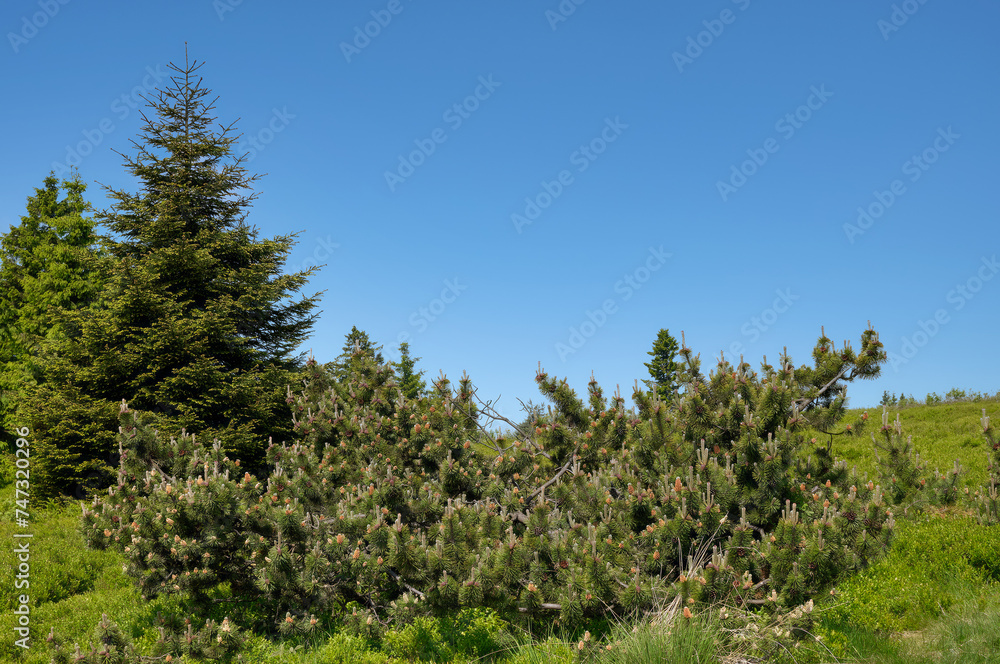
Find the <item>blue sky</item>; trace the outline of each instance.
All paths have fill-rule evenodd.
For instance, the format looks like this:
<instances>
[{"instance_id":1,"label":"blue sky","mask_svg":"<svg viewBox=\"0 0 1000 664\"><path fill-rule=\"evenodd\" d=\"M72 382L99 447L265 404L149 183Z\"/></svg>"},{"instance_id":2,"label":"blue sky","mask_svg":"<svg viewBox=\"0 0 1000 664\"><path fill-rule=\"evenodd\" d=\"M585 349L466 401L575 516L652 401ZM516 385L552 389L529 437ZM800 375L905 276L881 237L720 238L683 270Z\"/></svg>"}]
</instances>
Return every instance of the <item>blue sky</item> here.
<instances>
[{"instance_id":1,"label":"blue sky","mask_svg":"<svg viewBox=\"0 0 1000 664\"><path fill-rule=\"evenodd\" d=\"M184 43L218 98L216 116L243 131L260 195L248 219L265 236L300 231L288 270L324 263L307 291L324 291L322 314L308 346L322 362L336 357L352 324L367 331L393 359L403 338L430 376L470 374L483 399L499 399L500 411L517 418L517 398L540 400L533 378L539 364L583 393L592 371L608 394L649 376L643 364L660 327L685 338L709 370L722 350L756 365L787 347L797 365L806 362L822 326L834 341L857 341L870 320L893 357L879 379L850 386L853 406L877 405L883 390L923 396L955 387L996 393L1000 366L996 348L1000 281L997 179L1000 101L995 83L1000 6L985 0L811 3L750 0L674 3L555 0L526 3L399 0L288 4L210 0L86 3L79 0L8 0L1 8L5 159L0 162L0 229L19 222L26 199L52 169L77 164L96 209L109 205L101 185L137 190L114 150L129 153L142 124L135 98L165 83L166 63L184 60Z\"/></svg>"}]
</instances>

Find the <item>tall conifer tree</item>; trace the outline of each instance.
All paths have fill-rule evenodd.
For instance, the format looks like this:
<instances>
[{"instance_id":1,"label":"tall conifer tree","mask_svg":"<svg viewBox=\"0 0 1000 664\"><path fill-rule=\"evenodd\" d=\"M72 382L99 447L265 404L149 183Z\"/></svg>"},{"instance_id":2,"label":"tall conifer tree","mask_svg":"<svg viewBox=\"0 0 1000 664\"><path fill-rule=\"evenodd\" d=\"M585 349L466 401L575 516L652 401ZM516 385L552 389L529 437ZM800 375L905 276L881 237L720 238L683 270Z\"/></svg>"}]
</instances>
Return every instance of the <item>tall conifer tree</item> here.
<instances>
[{"instance_id":1,"label":"tall conifer tree","mask_svg":"<svg viewBox=\"0 0 1000 664\"><path fill-rule=\"evenodd\" d=\"M52 345L46 365L50 388L37 393L30 407L35 417L36 439L44 439L50 449L66 450L65 425L53 406L70 402L89 404L98 423L115 413L121 399L157 415L160 430L175 436L183 428L210 441L215 438L253 470L262 462L269 435L278 441L291 436L284 388L301 368L301 357L291 353L307 338L317 314L312 313L320 294L292 299L314 270L281 274L295 235L258 239L258 231L245 222L256 193L248 193L257 176L248 175L241 156L232 154L237 139L232 125L213 127L213 103L197 72L202 64L185 61L183 68L172 64L171 84L148 101L149 109L134 157L123 155L125 168L142 184L138 194L108 188L114 207L97 215L117 236L111 243L105 302L100 311L71 316L72 341ZM103 449L103 441L77 441L76 459L114 461L113 449Z\"/></svg>"},{"instance_id":2,"label":"tall conifer tree","mask_svg":"<svg viewBox=\"0 0 1000 664\"><path fill-rule=\"evenodd\" d=\"M408 342L401 342L399 347L400 355L400 360L393 364L397 372L401 390L407 399L418 399L426 391L426 383L422 377L424 370L417 371L415 365L421 358L415 358L410 355Z\"/></svg>"},{"instance_id":3,"label":"tall conifer tree","mask_svg":"<svg viewBox=\"0 0 1000 664\"><path fill-rule=\"evenodd\" d=\"M679 382L677 374L679 367L675 359L679 351L679 347L676 340L667 329L660 329L653 345L653 349L647 353L652 359L646 366L652 379L643 381L649 389L656 392L662 401L669 403L673 398Z\"/></svg>"},{"instance_id":4,"label":"tall conifer tree","mask_svg":"<svg viewBox=\"0 0 1000 664\"><path fill-rule=\"evenodd\" d=\"M382 354L382 345L372 342L368 333L352 325L352 329L345 337L345 341L341 353L330 365L334 377L341 382L346 382L352 374L356 373L363 363L361 358L368 358L377 365L383 365L385 361Z\"/></svg>"},{"instance_id":5,"label":"tall conifer tree","mask_svg":"<svg viewBox=\"0 0 1000 664\"><path fill-rule=\"evenodd\" d=\"M100 237L95 231L95 221L87 215L91 205L83 198L87 186L75 172L70 178L61 182L51 173L28 199L26 213L17 227L12 226L0 239L0 422L6 434L17 426L15 412L26 385L38 382L41 376L35 357L38 345L47 336L56 337L63 333L57 322L59 310L91 306L100 288L99 272L96 265L102 254Z\"/></svg>"}]
</instances>

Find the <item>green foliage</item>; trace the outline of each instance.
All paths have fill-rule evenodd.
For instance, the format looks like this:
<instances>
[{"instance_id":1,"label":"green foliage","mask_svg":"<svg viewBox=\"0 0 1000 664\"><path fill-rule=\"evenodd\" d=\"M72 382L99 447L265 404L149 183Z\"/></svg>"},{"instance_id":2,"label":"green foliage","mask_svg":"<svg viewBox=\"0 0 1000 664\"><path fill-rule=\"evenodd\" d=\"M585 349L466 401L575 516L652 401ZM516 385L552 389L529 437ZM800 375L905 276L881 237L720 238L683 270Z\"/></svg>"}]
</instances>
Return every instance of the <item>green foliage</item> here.
<instances>
[{"instance_id":1,"label":"green foliage","mask_svg":"<svg viewBox=\"0 0 1000 664\"><path fill-rule=\"evenodd\" d=\"M332 378L339 382L346 382L351 375L359 371L365 358L377 365L384 364L384 359L381 353L382 346L374 344L371 340L367 332L360 330L353 325L351 330L346 336L341 354L329 365ZM408 358L408 343L406 345ZM414 366L410 365L411 372Z\"/></svg>"},{"instance_id":2,"label":"green foliage","mask_svg":"<svg viewBox=\"0 0 1000 664\"><path fill-rule=\"evenodd\" d=\"M961 555L968 564L983 573L985 577L1000 584L1000 529L995 527L989 528L977 527L961 532L962 521L951 526L960 532L963 540Z\"/></svg>"},{"instance_id":3,"label":"green foliage","mask_svg":"<svg viewBox=\"0 0 1000 664\"><path fill-rule=\"evenodd\" d=\"M399 386L404 396L408 399L416 399L423 394L426 389L426 383L422 378L424 371L415 371L416 362L422 358L413 358L409 352L409 346L408 342L402 342L399 347L400 355L400 360L392 364L399 377Z\"/></svg>"},{"instance_id":4,"label":"green foliage","mask_svg":"<svg viewBox=\"0 0 1000 664\"><path fill-rule=\"evenodd\" d=\"M881 664L915 664L916 659L903 653L901 645L898 641L849 623L842 623L827 619L815 628L813 641L806 640L795 654L795 658L788 660L799 664L806 662L826 663L831 662L877 662Z\"/></svg>"},{"instance_id":5,"label":"green foliage","mask_svg":"<svg viewBox=\"0 0 1000 664\"><path fill-rule=\"evenodd\" d=\"M0 627L7 635L14 635L18 617L12 612L19 604L19 596L26 593L30 598L31 650L25 651L14 644L14 637L4 639L0 647L0 660L46 663L50 660L42 641L53 627L79 641L91 637L94 627L104 611L131 620L139 606L132 582L122 571L123 558L110 552L100 552L83 548L77 529L80 511L78 506L44 511L33 505L31 525L29 587L16 587L14 574L19 562L12 545L0 549L0 567L5 570L4 582L0 590ZM21 541L12 538L15 532L26 532L5 518L0 533L7 542ZM13 501L13 490L3 498Z\"/></svg>"},{"instance_id":6,"label":"green foliage","mask_svg":"<svg viewBox=\"0 0 1000 664\"><path fill-rule=\"evenodd\" d=\"M784 660L801 664L808 662L876 662L888 664L995 664L1000 661L1000 632L995 628L1000 622L1000 599L995 595L991 597L967 596L951 607L926 628L889 637L849 624L824 623L815 630L820 642L805 641L794 651L794 657Z\"/></svg>"},{"instance_id":7,"label":"green foliage","mask_svg":"<svg viewBox=\"0 0 1000 664\"><path fill-rule=\"evenodd\" d=\"M951 472L942 473L938 470L928 473L918 454L914 452L911 435L904 441L902 437L903 432L898 413L894 423L890 426L887 408L883 406L881 441L872 435L879 471L878 476L882 485L886 487L887 496L892 504L897 505L905 503L920 506L928 504L937 505L954 505L959 497L961 480L964 470L956 461Z\"/></svg>"},{"instance_id":8,"label":"green foliage","mask_svg":"<svg viewBox=\"0 0 1000 664\"><path fill-rule=\"evenodd\" d=\"M653 625L645 622L633 629L621 623L609 637L609 644L597 644L593 646L594 660L608 664L642 664L650 662L696 662L705 663L722 662L721 651L721 631L716 621L703 617L689 618L675 618L671 625ZM578 651L588 650L589 643L582 640L577 644Z\"/></svg>"},{"instance_id":9,"label":"green foliage","mask_svg":"<svg viewBox=\"0 0 1000 664\"><path fill-rule=\"evenodd\" d=\"M879 465L879 478L882 485L887 487L887 498L894 504L898 505L921 488L921 470L919 458L913 454L912 437L902 440L902 428L898 414L894 424L890 426L887 408L883 406L881 434L883 440L879 441L873 433L872 440L875 446L876 459Z\"/></svg>"},{"instance_id":10,"label":"green foliage","mask_svg":"<svg viewBox=\"0 0 1000 664\"><path fill-rule=\"evenodd\" d=\"M663 402L668 403L673 399L678 386L677 372L678 366L675 360L679 347L675 338L671 336L668 329L660 329L653 344L652 350L648 353L652 358L650 362L645 364L652 379L644 382L649 390L655 391Z\"/></svg>"},{"instance_id":11,"label":"green foliage","mask_svg":"<svg viewBox=\"0 0 1000 664\"><path fill-rule=\"evenodd\" d=\"M642 390L634 393L639 412L627 411L617 394L609 404L591 381L588 408L565 384L538 373L539 389L555 406L533 435L485 437L489 452L477 452L471 441L483 435L471 381L465 376L454 389L443 376L428 395L410 401L401 393L393 367L377 363L375 353L356 342L343 381L310 359L303 391L289 394L297 443L269 446L270 476L265 480L244 472L221 448L187 434L168 441L152 427L156 419L121 405L121 467L117 485L84 512L82 526L90 546L119 548L146 598L175 594L196 599L225 582L236 596L263 601L278 633L301 633L316 625L315 617L345 606L344 625L352 634L379 641L392 623L416 625L392 642L412 655L434 657L440 642L426 618L484 606L514 620L556 620L569 629L609 615L642 615L666 594L704 602L733 601L741 605L791 607L823 592L846 573L863 567L886 550L894 523L879 488L834 465L817 475L797 461L807 416L835 424L827 410L842 403L826 394L839 380L876 374L882 346L870 330L858 355L842 351L833 359L818 351L818 368L794 368L787 356L778 371L764 364L761 378L744 363L735 369L723 361L711 375L703 376L690 349L682 348L684 389L672 409Z\"/></svg>"},{"instance_id":12,"label":"green foliage","mask_svg":"<svg viewBox=\"0 0 1000 664\"><path fill-rule=\"evenodd\" d=\"M996 629L1000 623L1000 601L995 597L971 597L951 611L942 620L928 628L927 634L909 644L906 662L940 662L941 658L934 657L938 653L947 656L949 662L955 664L979 664L1000 662L1000 630Z\"/></svg>"},{"instance_id":13,"label":"green foliage","mask_svg":"<svg viewBox=\"0 0 1000 664\"><path fill-rule=\"evenodd\" d=\"M966 391L958 388L953 388L945 394L945 401L954 401L965 400L967 397Z\"/></svg>"},{"instance_id":14,"label":"green foliage","mask_svg":"<svg viewBox=\"0 0 1000 664\"><path fill-rule=\"evenodd\" d=\"M90 396L72 385L62 384L56 381L29 387L19 405L19 417L27 426L32 444L32 494L35 499L47 499L67 495L81 500L90 491L107 485L113 475L116 448L117 408L115 403Z\"/></svg>"},{"instance_id":15,"label":"green foliage","mask_svg":"<svg viewBox=\"0 0 1000 664\"><path fill-rule=\"evenodd\" d=\"M899 522L893 548L886 557L839 587L839 602L829 610L830 619L836 622L847 622L872 631L895 632L923 628L933 618L961 600L987 579L995 578L997 567L995 555L1000 544L1000 535L995 528L983 527L970 518L944 518L928 516L914 522Z\"/></svg>"},{"instance_id":16,"label":"green foliage","mask_svg":"<svg viewBox=\"0 0 1000 664\"><path fill-rule=\"evenodd\" d=\"M454 615L435 618L421 616L398 631L387 632L382 642L382 650L386 655L408 661L496 661L513 642L505 622L494 613L480 608L472 609L463 609Z\"/></svg>"},{"instance_id":17,"label":"green foliage","mask_svg":"<svg viewBox=\"0 0 1000 664\"><path fill-rule=\"evenodd\" d=\"M575 646L554 636L536 642L527 641L521 645L509 660L511 664L547 664L551 662L562 662L568 664L579 660L575 657L576 650Z\"/></svg>"},{"instance_id":18,"label":"green foliage","mask_svg":"<svg viewBox=\"0 0 1000 664\"><path fill-rule=\"evenodd\" d=\"M34 532L30 544L30 559L39 563L32 566L29 581L33 605L59 602L71 597L94 589L102 575L111 572L116 568L121 571L121 560L110 559L99 552L80 547L76 526L79 521L79 508L73 505L76 515L64 509L46 519L44 532ZM12 580L0 587L0 608L4 617L10 614L17 604L17 597L26 591L22 588L17 588ZM12 547L4 547L0 554L5 569L13 570L17 568L17 559ZM13 533L20 532L10 521L4 521L3 533L11 542Z\"/></svg>"},{"instance_id":19,"label":"green foliage","mask_svg":"<svg viewBox=\"0 0 1000 664\"><path fill-rule=\"evenodd\" d=\"M27 531L6 519L0 527L0 536L11 542L14 532L31 532L28 586L17 587L12 572L0 589L0 628L12 636L19 617L12 612L20 603L21 594L29 595L31 648L25 650L15 645L13 638L5 639L0 646L0 660L42 664L50 662L53 654L43 643L54 629L53 641L67 657L73 655L75 642L81 645L81 654L89 658L80 661L105 661L99 657L103 647L99 633L114 638L122 647L135 644L137 653L155 651L160 635L156 618L159 610L168 614L189 613L194 607L180 603L143 602L123 569L125 561L118 553L84 548L78 531L80 509L77 504L43 509L33 503L31 522ZM16 571L20 560L11 545L0 550L0 568ZM174 637L182 637L187 626L174 624ZM180 644L173 649L175 656L186 651L186 645ZM13 501L13 491L11 486L1 497ZM102 625L102 614L113 615L115 619ZM236 644L227 643L225 649L237 653Z\"/></svg>"},{"instance_id":20,"label":"green foliage","mask_svg":"<svg viewBox=\"0 0 1000 664\"><path fill-rule=\"evenodd\" d=\"M152 421L122 408L122 469L116 494L85 514L86 530L92 546L119 546L134 536L137 540L124 548L143 591L151 596L173 592L200 593L225 580L242 596L262 596L274 603L276 616L293 609L299 621L309 619L305 611L328 609L332 601L358 601L367 609L382 609L406 587L392 576L418 574L425 563L412 558L418 550L407 536L410 521L421 525L441 517L446 506L441 494L455 496L473 488L464 462L469 443L453 443L470 434L475 421L463 413L474 412L467 378L453 401L447 381L438 381L435 399L403 402L389 366L377 367L360 352L356 362L364 371L347 384L334 383L324 392L316 393L313 382L297 399L289 392L298 433L304 441L291 446L270 446L269 459L276 466L266 484L239 470L218 445L207 447L189 435L167 442L148 426ZM389 529L386 516L405 510L408 522ZM310 361L309 368L318 378L316 385L330 384L322 368ZM404 507L406 497L419 489L423 497L419 503ZM441 551L464 546L458 538L438 544ZM111 512L124 509L130 513L129 521L114 521ZM448 449L435 437L449 435ZM462 529L461 520L451 519L453 529ZM115 528L113 536L103 535L109 524ZM423 479L431 472L438 476L433 482ZM142 502L145 506L138 512L130 506Z\"/></svg>"},{"instance_id":21,"label":"green foliage","mask_svg":"<svg viewBox=\"0 0 1000 664\"><path fill-rule=\"evenodd\" d=\"M530 399L525 402L521 402L524 417L515 425L513 435L521 435L517 432L524 431L529 432L541 424L543 425L547 410L543 404L537 403Z\"/></svg>"},{"instance_id":22,"label":"green foliage","mask_svg":"<svg viewBox=\"0 0 1000 664\"><path fill-rule=\"evenodd\" d=\"M16 478L15 457L14 453L3 453L0 457L0 490L4 489L14 484ZM0 512L0 520L7 521L13 520L14 513L8 514Z\"/></svg>"},{"instance_id":23,"label":"green foliage","mask_svg":"<svg viewBox=\"0 0 1000 664\"><path fill-rule=\"evenodd\" d=\"M268 639L262 636L249 638L242 654L242 661L255 664L404 664L403 660L389 658L364 639L341 632L329 636L321 646L308 651L300 646L287 647L284 642L277 646Z\"/></svg>"},{"instance_id":24,"label":"green foliage","mask_svg":"<svg viewBox=\"0 0 1000 664\"><path fill-rule=\"evenodd\" d=\"M997 649L995 624L1000 611L999 587L974 581L949 593L954 598L945 614L935 613L926 627L902 640L875 634L865 628L831 620L830 613L808 632L821 637L820 641L779 638L775 630L783 630L780 612L772 621L766 614L748 614L749 624L729 606L727 619L719 621L717 634L722 637L721 651L732 660L791 662L882 661L904 664L940 661L995 661ZM80 642L84 651L103 612L111 616L142 653L149 653L159 636L154 626L157 613L184 615L195 607L180 603L180 595L143 602L121 569L125 561L117 552L84 550L75 538L77 505L68 510L33 512L34 541L64 553L86 554L91 564L75 556L58 558L46 548L39 559L58 561L43 570L51 579L72 578L77 569L92 568L94 585L80 586L81 592L54 602L32 603L32 634L40 641L54 625L58 636L64 643ZM373 664L395 664L406 660L390 658L378 649L377 641L366 641L343 632L331 635L322 631L315 639L295 635L277 640L261 635L249 636L242 652L243 662L303 664L334 662ZM969 527L969 519L941 518L942 527L950 526L969 545L961 552L970 567L981 570L983 582L997 578L996 562L1000 557L997 528ZM582 631L536 642L522 635L517 646L507 647L507 662L573 662ZM241 612L249 603L227 591L211 595L212 614L196 619L195 625L210 617L218 623L228 612L235 624L250 625L261 619L270 620L274 614ZM0 653L0 659L42 664L50 661L51 655L40 642L26 653L9 643ZM695 618L726 615L717 608L695 605ZM341 608L323 617L324 630L342 621ZM947 410L959 421L965 421L965 404L951 404ZM447 639L444 628L455 614L446 614L436 619L442 639ZM10 630L12 614L6 608L0 616L0 629ZM953 435L940 444L954 447L941 453L951 454L961 438ZM7 518L8 528L0 534L9 540L14 528ZM551 617L541 614L539 624L552 625ZM0 556L0 566L11 569L10 559ZM837 605L845 601L840 593L828 601ZM13 486L8 486L3 496L13 499ZM412 618L387 633L404 630ZM596 634L604 634L591 623L586 627ZM943 409L935 407L935 417L942 417ZM814 615L821 612L825 603L818 603ZM642 632L643 622L621 624L636 624ZM458 655L454 661L468 661ZM749 629L756 621L758 630ZM924 406L914 411L919 416Z\"/></svg>"},{"instance_id":25,"label":"green foliage","mask_svg":"<svg viewBox=\"0 0 1000 664\"><path fill-rule=\"evenodd\" d=\"M242 645L242 639L237 630L226 619L219 625L210 620L197 631L190 622L183 626L163 619L159 621L160 638L155 642L151 655L145 656L138 651L132 640L124 634L119 626L103 614L86 649L76 643L72 654L53 628L46 640L52 650L52 664L106 664L110 663L131 664L162 662L167 658L182 657L194 660L231 661L231 655L239 651Z\"/></svg>"},{"instance_id":26,"label":"green foliage","mask_svg":"<svg viewBox=\"0 0 1000 664\"><path fill-rule=\"evenodd\" d=\"M108 189L114 207L97 215L115 234L102 274L106 282L99 308L73 310L62 317L66 338L46 341L42 364L47 386L30 392L19 415L38 441L38 451L53 460L38 469L48 482L43 488L80 483L89 472L112 472L113 450L105 438L74 434L73 427L93 425L107 430L107 417L123 399L156 416L158 428L166 435L179 435L184 430L220 440L224 448L237 453L250 468L262 465L268 437L285 439L289 434L283 388L297 376L301 362L290 354L305 339L313 323L317 295L287 302L305 283L311 272L280 273L294 236L261 240L244 219L255 195L246 193L257 177L249 175L232 152L236 138L229 127L215 132L207 90L197 75L198 64L174 66L171 84L152 98L135 157L125 157L125 168L143 184L140 194Z\"/></svg>"},{"instance_id":27,"label":"green foliage","mask_svg":"<svg viewBox=\"0 0 1000 664\"><path fill-rule=\"evenodd\" d=\"M890 395L889 391L884 391L879 405L888 406L894 406L905 407L915 405L919 402L911 395L907 396L904 392L897 397L894 392Z\"/></svg>"},{"instance_id":28,"label":"green foliage","mask_svg":"<svg viewBox=\"0 0 1000 664\"><path fill-rule=\"evenodd\" d=\"M954 402L944 405L916 405L899 412L907 437L912 436L913 449L920 453L921 465L931 474L935 468L949 474L957 461L964 470L959 479L961 493L966 487L973 491L990 481L985 461L991 445L983 434L982 417L984 413L982 403ZM831 443L831 452L850 465L856 465L859 475L877 476L879 469L874 447L869 436L841 436ZM844 418L854 420L864 416L865 409L851 409ZM805 435L822 436L818 431L806 429ZM890 409L890 418L896 417ZM996 405L995 399L989 403Z\"/></svg>"},{"instance_id":29,"label":"green foliage","mask_svg":"<svg viewBox=\"0 0 1000 664\"><path fill-rule=\"evenodd\" d=\"M45 337L58 338L66 333L59 323L59 312L90 306L102 285L96 263L104 255L100 245L103 239L96 234L94 221L85 215L91 208L84 198L86 185L75 172L72 178L59 182L52 174L45 178L43 188L36 189L35 195L28 198L27 211L19 226L10 228L0 239L0 424L5 442L13 440L12 430L19 424L15 414L26 384L44 380L36 357L39 345ZM65 195L60 199L60 188Z\"/></svg>"},{"instance_id":30,"label":"green foliage","mask_svg":"<svg viewBox=\"0 0 1000 664\"><path fill-rule=\"evenodd\" d=\"M988 478L987 485L975 493L980 522L993 525L1000 524L1000 438L997 437L995 429L991 426L990 419L984 407L980 421L982 432L987 444L987 466Z\"/></svg>"}]
</instances>

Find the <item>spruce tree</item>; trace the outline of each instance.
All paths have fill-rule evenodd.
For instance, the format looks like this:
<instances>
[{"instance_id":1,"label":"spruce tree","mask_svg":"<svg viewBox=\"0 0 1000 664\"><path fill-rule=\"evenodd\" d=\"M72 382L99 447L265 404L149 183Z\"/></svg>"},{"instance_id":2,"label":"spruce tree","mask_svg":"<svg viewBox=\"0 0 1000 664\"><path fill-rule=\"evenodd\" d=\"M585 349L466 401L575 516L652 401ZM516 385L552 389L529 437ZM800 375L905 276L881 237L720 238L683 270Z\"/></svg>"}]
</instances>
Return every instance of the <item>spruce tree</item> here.
<instances>
[{"instance_id":1,"label":"spruce tree","mask_svg":"<svg viewBox=\"0 0 1000 664\"><path fill-rule=\"evenodd\" d=\"M72 177L61 182L51 173L28 199L26 215L0 239L0 422L5 434L16 426L15 413L26 384L37 383L41 376L35 357L38 345L47 336L57 337L64 333L57 320L59 311L89 306L95 301L100 288L99 274L95 263L102 256L101 239L96 233L94 220L87 215L91 208L84 198L86 186L77 172Z\"/></svg>"},{"instance_id":2,"label":"spruce tree","mask_svg":"<svg viewBox=\"0 0 1000 664\"><path fill-rule=\"evenodd\" d=\"M291 434L283 392L301 368L301 358L292 352L306 339L317 315L311 313L320 294L291 300L313 271L281 274L295 235L263 239L245 220L256 193L248 193L257 176L246 173L242 156L232 153L237 139L232 125L215 128L209 92L196 72L202 64L186 61L183 67L172 65L172 83L149 100L141 138L133 141L135 156L123 156L126 169L142 183L139 193L107 188L114 206L96 216L117 235L109 244L105 300L99 311L77 312L67 318L71 340L50 344L44 366L50 387L35 394L26 411L37 439L53 450L66 449L65 431L74 423L59 415L58 405L86 402L100 422L115 414L122 399L157 416L157 426L167 435L179 435L182 430L213 440L257 471L271 435L279 442ZM114 460L109 441L79 441L78 460Z\"/></svg>"},{"instance_id":3,"label":"spruce tree","mask_svg":"<svg viewBox=\"0 0 1000 664\"><path fill-rule=\"evenodd\" d=\"M383 347L372 342L367 332L352 326L351 331L346 335L341 354L332 362L330 367L337 381L346 382L352 374L358 371L362 363L362 358L367 358L379 366L385 363L381 352Z\"/></svg>"},{"instance_id":4,"label":"spruce tree","mask_svg":"<svg viewBox=\"0 0 1000 664\"><path fill-rule=\"evenodd\" d=\"M426 390L426 383L422 378L424 370L415 371L415 365L421 358L415 358L410 355L408 342L401 342L399 347L400 355L400 360L392 364L398 373L398 379L400 388L407 399L416 399Z\"/></svg>"},{"instance_id":5,"label":"spruce tree","mask_svg":"<svg viewBox=\"0 0 1000 664\"><path fill-rule=\"evenodd\" d=\"M677 376L678 368L675 358L679 350L677 342L667 329L660 329L652 349L648 353L652 358L651 362L645 364L652 379L644 381L647 387L657 393L660 399L666 403L671 401L678 386Z\"/></svg>"}]
</instances>

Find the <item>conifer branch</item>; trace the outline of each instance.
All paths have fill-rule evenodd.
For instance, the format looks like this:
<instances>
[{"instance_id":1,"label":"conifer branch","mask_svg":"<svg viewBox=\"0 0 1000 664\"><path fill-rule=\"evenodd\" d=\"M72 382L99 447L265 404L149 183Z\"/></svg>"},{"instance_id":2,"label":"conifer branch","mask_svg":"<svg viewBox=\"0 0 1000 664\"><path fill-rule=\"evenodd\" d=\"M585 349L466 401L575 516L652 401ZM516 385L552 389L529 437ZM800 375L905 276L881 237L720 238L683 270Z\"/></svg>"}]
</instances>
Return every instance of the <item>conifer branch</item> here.
<instances>
[{"instance_id":1,"label":"conifer branch","mask_svg":"<svg viewBox=\"0 0 1000 664\"><path fill-rule=\"evenodd\" d=\"M803 397L795 400L793 403L799 406L800 411L805 409L810 404L821 396L833 385L842 378L844 378L847 372L850 368L850 365L845 364L845 366L839 371L837 375L826 384L812 397ZM848 376L849 380L852 377Z\"/></svg>"},{"instance_id":2,"label":"conifer branch","mask_svg":"<svg viewBox=\"0 0 1000 664\"><path fill-rule=\"evenodd\" d=\"M579 444L577 444L566 463L562 467L556 474L536 490L529 496L529 501L539 494L543 493L545 489L555 483L569 468L577 459L576 455L579 449Z\"/></svg>"},{"instance_id":3,"label":"conifer branch","mask_svg":"<svg viewBox=\"0 0 1000 664\"><path fill-rule=\"evenodd\" d=\"M511 426L518 435L522 441L528 443L539 454L551 461L552 457L536 444L533 439L522 431L519 426L506 417L498 413L493 406L494 401L484 401L478 394L478 390L474 390L473 395L482 406L479 412L489 418L494 422L498 421L503 422ZM480 429L494 444L493 450L499 453L502 451L495 443L491 434L477 419L476 424ZM470 416L469 413L458 407L466 416ZM503 451L509 450L508 446Z\"/></svg>"},{"instance_id":4,"label":"conifer branch","mask_svg":"<svg viewBox=\"0 0 1000 664\"><path fill-rule=\"evenodd\" d=\"M413 587L401 579L401 578L396 572L391 569L385 569L388 573L396 582L405 587L423 600L427 597L424 593Z\"/></svg>"},{"instance_id":5,"label":"conifer branch","mask_svg":"<svg viewBox=\"0 0 1000 664\"><path fill-rule=\"evenodd\" d=\"M542 603L538 605L540 609L548 610L561 611L563 605L555 603ZM522 613L526 613L532 610L532 609L525 607L518 607L518 611Z\"/></svg>"}]
</instances>

